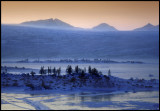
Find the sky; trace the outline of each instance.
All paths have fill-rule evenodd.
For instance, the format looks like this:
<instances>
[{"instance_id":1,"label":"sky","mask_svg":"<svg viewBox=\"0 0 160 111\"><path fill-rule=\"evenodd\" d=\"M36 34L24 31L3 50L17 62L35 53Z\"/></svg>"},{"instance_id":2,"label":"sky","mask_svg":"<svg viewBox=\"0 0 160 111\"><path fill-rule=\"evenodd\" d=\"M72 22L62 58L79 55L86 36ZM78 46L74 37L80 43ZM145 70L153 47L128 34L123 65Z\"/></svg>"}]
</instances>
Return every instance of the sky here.
<instances>
[{"instance_id":1,"label":"sky","mask_svg":"<svg viewBox=\"0 0 160 111\"><path fill-rule=\"evenodd\" d=\"M101 23L106 23L114 27L119 30L131 30L145 25L148 23L150 23L154 25L158 25L159 23L159 1L1 1L1 23L4 24L18 24L22 22L28 21L32 21L36 20L53 18L53 19L57 18L76 27L89 28L91 28Z\"/></svg>"}]
</instances>

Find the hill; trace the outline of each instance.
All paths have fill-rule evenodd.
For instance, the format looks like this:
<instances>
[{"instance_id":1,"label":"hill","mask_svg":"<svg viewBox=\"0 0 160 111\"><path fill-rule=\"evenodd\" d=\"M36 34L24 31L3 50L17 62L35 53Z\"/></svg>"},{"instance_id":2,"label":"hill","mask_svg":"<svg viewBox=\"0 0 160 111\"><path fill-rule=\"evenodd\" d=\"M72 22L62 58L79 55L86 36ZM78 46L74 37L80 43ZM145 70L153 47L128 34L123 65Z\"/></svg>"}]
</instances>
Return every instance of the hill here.
<instances>
[{"instance_id":1,"label":"hill","mask_svg":"<svg viewBox=\"0 0 160 111\"><path fill-rule=\"evenodd\" d=\"M112 26L109 25L105 23L102 23L92 28L93 30L104 31L117 31L117 29Z\"/></svg>"},{"instance_id":2,"label":"hill","mask_svg":"<svg viewBox=\"0 0 160 111\"><path fill-rule=\"evenodd\" d=\"M157 25L155 26L149 23L148 24L142 27L134 29L134 31L159 31L159 25Z\"/></svg>"}]
</instances>

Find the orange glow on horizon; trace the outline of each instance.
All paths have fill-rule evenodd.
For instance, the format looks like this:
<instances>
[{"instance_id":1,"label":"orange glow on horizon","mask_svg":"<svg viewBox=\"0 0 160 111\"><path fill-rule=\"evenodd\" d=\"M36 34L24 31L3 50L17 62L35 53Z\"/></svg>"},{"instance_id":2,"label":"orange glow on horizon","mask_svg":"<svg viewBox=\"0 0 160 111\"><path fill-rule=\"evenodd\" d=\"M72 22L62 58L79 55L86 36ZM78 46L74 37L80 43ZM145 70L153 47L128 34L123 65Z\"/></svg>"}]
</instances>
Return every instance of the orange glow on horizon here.
<instances>
[{"instance_id":1,"label":"orange glow on horizon","mask_svg":"<svg viewBox=\"0 0 160 111\"><path fill-rule=\"evenodd\" d=\"M6 24L17 24L26 21L32 21L42 19L57 18L65 22L77 27L87 28L91 28L101 23L106 23L112 26L113 26L119 30L131 30L145 25L148 23L150 23L154 25L158 25L159 23L159 1L2 1L1 10L1 23Z\"/></svg>"}]
</instances>

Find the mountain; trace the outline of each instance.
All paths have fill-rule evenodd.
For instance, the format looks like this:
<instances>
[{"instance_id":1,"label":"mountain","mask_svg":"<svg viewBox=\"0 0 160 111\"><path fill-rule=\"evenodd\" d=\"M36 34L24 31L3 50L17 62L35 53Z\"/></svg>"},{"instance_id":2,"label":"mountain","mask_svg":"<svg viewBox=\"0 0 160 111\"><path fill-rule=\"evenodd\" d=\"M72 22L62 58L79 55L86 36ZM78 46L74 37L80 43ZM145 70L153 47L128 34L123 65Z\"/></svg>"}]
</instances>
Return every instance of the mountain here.
<instances>
[{"instance_id":1,"label":"mountain","mask_svg":"<svg viewBox=\"0 0 160 111\"><path fill-rule=\"evenodd\" d=\"M157 25L155 26L149 23L148 24L142 27L134 29L134 31L159 31L159 25Z\"/></svg>"},{"instance_id":2,"label":"mountain","mask_svg":"<svg viewBox=\"0 0 160 111\"><path fill-rule=\"evenodd\" d=\"M117 31L117 29L112 26L109 25L105 23L102 23L92 28L93 30L104 31Z\"/></svg>"},{"instance_id":3,"label":"mountain","mask_svg":"<svg viewBox=\"0 0 160 111\"><path fill-rule=\"evenodd\" d=\"M74 26L73 26L58 19L57 18L55 19L50 18L50 19L41 20L33 21L29 21L21 23L20 25L31 26L37 27L41 27L56 28L63 28L67 29L70 28L74 28Z\"/></svg>"}]
</instances>

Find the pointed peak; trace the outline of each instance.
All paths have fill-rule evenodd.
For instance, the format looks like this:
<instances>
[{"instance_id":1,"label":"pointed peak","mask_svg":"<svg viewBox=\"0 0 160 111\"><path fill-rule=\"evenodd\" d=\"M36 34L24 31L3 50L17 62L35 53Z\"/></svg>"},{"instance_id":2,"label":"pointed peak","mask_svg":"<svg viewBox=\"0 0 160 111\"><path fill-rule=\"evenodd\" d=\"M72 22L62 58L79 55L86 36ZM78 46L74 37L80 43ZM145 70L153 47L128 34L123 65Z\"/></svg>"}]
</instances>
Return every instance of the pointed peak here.
<instances>
[{"instance_id":1,"label":"pointed peak","mask_svg":"<svg viewBox=\"0 0 160 111\"><path fill-rule=\"evenodd\" d=\"M154 26L150 23L146 24L148 25L144 25L147 26Z\"/></svg>"},{"instance_id":2,"label":"pointed peak","mask_svg":"<svg viewBox=\"0 0 160 111\"><path fill-rule=\"evenodd\" d=\"M60 19L56 18L55 17L54 21L62 21Z\"/></svg>"}]
</instances>

